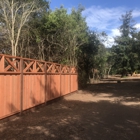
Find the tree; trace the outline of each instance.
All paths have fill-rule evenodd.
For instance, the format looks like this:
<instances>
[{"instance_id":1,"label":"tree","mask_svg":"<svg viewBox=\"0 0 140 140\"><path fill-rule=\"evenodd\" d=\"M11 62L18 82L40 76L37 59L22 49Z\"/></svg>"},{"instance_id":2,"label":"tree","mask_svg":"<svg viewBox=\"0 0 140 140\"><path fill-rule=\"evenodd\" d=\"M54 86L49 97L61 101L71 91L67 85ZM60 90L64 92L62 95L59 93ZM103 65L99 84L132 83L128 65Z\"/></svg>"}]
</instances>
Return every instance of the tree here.
<instances>
[{"instance_id":1,"label":"tree","mask_svg":"<svg viewBox=\"0 0 140 140\"><path fill-rule=\"evenodd\" d=\"M28 43L29 44L24 44L24 47L23 51L27 57L30 57L35 58L41 60L45 60L47 55L48 55L48 50L45 48L48 48L49 45L46 40L46 35L47 37L48 31L47 33L45 29L44 31L44 25L46 22L45 18L46 19L47 19L50 12L49 4L48 2L44 0L40 0L38 4L38 8L42 9L31 14L30 19L29 23L28 21L27 32L25 30L24 33L26 32L26 34L23 34L27 41L24 43ZM26 49L26 53L24 50L24 49Z\"/></svg>"},{"instance_id":2,"label":"tree","mask_svg":"<svg viewBox=\"0 0 140 140\"><path fill-rule=\"evenodd\" d=\"M121 36L115 38L116 46L115 44L112 48L112 50L114 54L115 60L115 64L114 62L113 68L117 70L117 73L119 73L123 76L127 75L128 73L132 73L135 71L136 67L133 65L137 64L133 61L135 61L134 57L136 56L134 52L132 51L133 49L133 43L135 42L135 38L134 37L136 29L134 27L134 21L132 17L132 11L128 11L130 12L126 12L126 14L121 17L122 24L119 29L120 29L121 35Z\"/></svg>"},{"instance_id":3,"label":"tree","mask_svg":"<svg viewBox=\"0 0 140 140\"><path fill-rule=\"evenodd\" d=\"M38 10L37 5L38 1L34 0L34 1L29 0L31 1L12 0L1 0L0 3L0 12L1 22L5 28L7 35L8 38L10 42L12 50L12 55L15 56L17 55L17 48L19 41L20 35L22 31L23 26L28 22L31 14L32 13Z\"/></svg>"},{"instance_id":4,"label":"tree","mask_svg":"<svg viewBox=\"0 0 140 140\"><path fill-rule=\"evenodd\" d=\"M94 60L94 69L97 69L98 71L98 77L100 75L101 78L105 77L103 76L106 75L107 67L106 65L107 63L106 64L107 58L107 54L105 46L101 43L100 43L98 47L98 53L95 55Z\"/></svg>"},{"instance_id":5,"label":"tree","mask_svg":"<svg viewBox=\"0 0 140 140\"><path fill-rule=\"evenodd\" d=\"M60 9L55 9L54 11L50 11L50 13L45 15L44 16L40 25L39 28L34 28L36 29L40 29L35 31L36 37L36 38L40 43L41 39L45 39L44 42L47 43L48 47L47 46L45 47L47 55L46 60L48 57L48 60L65 64L77 65L77 54L80 47L81 46L87 42L87 26L85 20L81 15L82 9L78 8L77 10L73 8L70 14L67 14L67 9L63 8L65 7L60 7Z\"/></svg>"},{"instance_id":6,"label":"tree","mask_svg":"<svg viewBox=\"0 0 140 140\"><path fill-rule=\"evenodd\" d=\"M78 75L79 85L81 87L83 87L88 83L86 82L90 80L91 83L91 79L95 78L94 77L94 75L93 71L96 67L95 64L96 66L95 58L98 53L98 49L99 49L100 42L97 36L96 32L90 31L87 34L88 39L87 43L81 46L80 47L78 51L77 60L78 58L78 71L79 77Z\"/></svg>"}]
</instances>

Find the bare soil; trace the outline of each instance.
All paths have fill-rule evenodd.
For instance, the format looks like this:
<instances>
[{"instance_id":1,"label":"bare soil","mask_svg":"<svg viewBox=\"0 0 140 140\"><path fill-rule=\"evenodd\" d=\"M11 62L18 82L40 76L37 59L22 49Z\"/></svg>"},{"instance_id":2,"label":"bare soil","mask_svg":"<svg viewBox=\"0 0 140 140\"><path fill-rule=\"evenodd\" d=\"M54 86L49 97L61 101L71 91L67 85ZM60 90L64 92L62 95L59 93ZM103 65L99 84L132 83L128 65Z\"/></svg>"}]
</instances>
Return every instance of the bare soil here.
<instances>
[{"instance_id":1,"label":"bare soil","mask_svg":"<svg viewBox=\"0 0 140 140\"><path fill-rule=\"evenodd\" d=\"M90 85L85 89L73 93L66 96L61 99L35 109L29 112L25 113L21 115L17 115L10 120L4 120L0 121L0 140L140 140L140 80L135 80L133 81L127 81L119 83L115 82L108 81L96 84Z\"/></svg>"}]
</instances>

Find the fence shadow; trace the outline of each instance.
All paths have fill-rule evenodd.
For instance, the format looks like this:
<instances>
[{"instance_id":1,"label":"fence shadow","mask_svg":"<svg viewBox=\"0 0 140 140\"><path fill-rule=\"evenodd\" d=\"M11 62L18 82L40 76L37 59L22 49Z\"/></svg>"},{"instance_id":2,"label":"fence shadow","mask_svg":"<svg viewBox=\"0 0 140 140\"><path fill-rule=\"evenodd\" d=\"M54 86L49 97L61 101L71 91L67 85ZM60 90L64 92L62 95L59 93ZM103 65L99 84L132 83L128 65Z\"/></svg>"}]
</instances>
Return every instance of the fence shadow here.
<instances>
[{"instance_id":1,"label":"fence shadow","mask_svg":"<svg viewBox=\"0 0 140 140\"><path fill-rule=\"evenodd\" d=\"M105 83L90 85L85 89L69 95L62 97L61 100L55 100L55 104L53 103L38 109L31 113L27 113L26 115L18 116L10 121L0 121L0 139L53 139L59 139L64 140L69 139L80 140L84 139L89 140L94 140L92 139L101 140L101 139L108 140L116 140L121 139L128 140L132 139L137 140L140 136L140 91L140 81L132 81L134 82L126 81L128 82L116 83ZM48 83L47 87L44 87L44 85L40 79L37 79L42 89L46 88L50 88L47 94L50 94L50 90L53 90L53 93L59 94L59 88L57 88L56 81L50 77L52 88ZM32 103L38 103L38 100L32 96ZM16 107L12 104L9 104L9 109L13 108L15 111Z\"/></svg>"},{"instance_id":2,"label":"fence shadow","mask_svg":"<svg viewBox=\"0 0 140 140\"><path fill-rule=\"evenodd\" d=\"M103 140L134 139L139 139L140 135L139 130L140 132L140 115L139 113L140 109L136 108L133 108L116 103L112 103L107 101L103 101L93 102L89 101L85 102L86 101L80 101L80 95L78 100L74 100L75 96L69 101L70 95L65 97L65 98L47 106L45 106L39 109L39 113L35 112L24 115L22 115L19 120L6 122L5 124L0 123L0 129L2 133L0 133L0 138L7 139L33 139L34 137L37 139L59 139L63 140L68 139L79 139L77 140L85 139L90 140L94 139L98 140L105 139ZM1 129L3 126L4 130Z\"/></svg>"}]
</instances>

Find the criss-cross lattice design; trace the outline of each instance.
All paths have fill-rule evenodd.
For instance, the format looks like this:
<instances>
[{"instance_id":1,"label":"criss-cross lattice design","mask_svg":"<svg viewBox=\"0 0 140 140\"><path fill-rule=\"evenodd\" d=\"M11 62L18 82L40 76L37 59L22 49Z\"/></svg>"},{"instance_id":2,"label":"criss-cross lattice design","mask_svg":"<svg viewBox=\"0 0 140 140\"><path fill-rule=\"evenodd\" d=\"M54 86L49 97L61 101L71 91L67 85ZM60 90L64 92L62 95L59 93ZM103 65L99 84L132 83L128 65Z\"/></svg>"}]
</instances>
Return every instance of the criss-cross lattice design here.
<instances>
[{"instance_id":1,"label":"criss-cross lattice design","mask_svg":"<svg viewBox=\"0 0 140 140\"><path fill-rule=\"evenodd\" d=\"M1 54L0 59L0 65L1 71L6 72L20 72L20 58L13 57L7 56L2 56Z\"/></svg>"},{"instance_id":2,"label":"criss-cross lattice design","mask_svg":"<svg viewBox=\"0 0 140 140\"><path fill-rule=\"evenodd\" d=\"M0 72L12 72L17 73L15 72L20 73L22 71L24 73L49 73L66 74L76 74L77 72L76 68L74 67L69 66L65 65L63 65L55 63L48 62L36 60L24 58L16 57L11 56L7 55L0 54Z\"/></svg>"},{"instance_id":3,"label":"criss-cross lattice design","mask_svg":"<svg viewBox=\"0 0 140 140\"><path fill-rule=\"evenodd\" d=\"M45 70L45 62L42 61L38 61L29 59L29 60L27 59L23 59L23 72L44 72Z\"/></svg>"},{"instance_id":4,"label":"criss-cross lattice design","mask_svg":"<svg viewBox=\"0 0 140 140\"><path fill-rule=\"evenodd\" d=\"M71 67L71 69L70 73L75 74L77 73L77 69L75 67Z\"/></svg>"},{"instance_id":5,"label":"criss-cross lattice design","mask_svg":"<svg viewBox=\"0 0 140 140\"><path fill-rule=\"evenodd\" d=\"M61 73L65 74L70 73L70 71L71 67L69 66L62 66Z\"/></svg>"},{"instance_id":6,"label":"criss-cross lattice design","mask_svg":"<svg viewBox=\"0 0 140 140\"><path fill-rule=\"evenodd\" d=\"M36 64L36 72L45 72L45 62L37 61Z\"/></svg>"},{"instance_id":7,"label":"criss-cross lattice design","mask_svg":"<svg viewBox=\"0 0 140 140\"><path fill-rule=\"evenodd\" d=\"M46 69L47 73L60 73L61 71L61 65L59 64L46 62Z\"/></svg>"},{"instance_id":8,"label":"criss-cross lattice design","mask_svg":"<svg viewBox=\"0 0 140 140\"><path fill-rule=\"evenodd\" d=\"M35 60L33 60L23 59L23 72L36 72L34 71L35 65Z\"/></svg>"}]
</instances>

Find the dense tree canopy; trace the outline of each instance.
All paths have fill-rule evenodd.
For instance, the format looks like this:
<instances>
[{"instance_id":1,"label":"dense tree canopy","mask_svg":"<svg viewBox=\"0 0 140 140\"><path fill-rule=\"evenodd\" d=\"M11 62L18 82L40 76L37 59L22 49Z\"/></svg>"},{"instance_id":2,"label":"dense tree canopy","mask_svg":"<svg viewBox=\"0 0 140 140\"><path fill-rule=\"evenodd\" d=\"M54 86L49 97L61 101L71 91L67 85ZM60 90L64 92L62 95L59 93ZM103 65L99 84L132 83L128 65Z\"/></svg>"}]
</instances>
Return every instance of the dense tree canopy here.
<instances>
[{"instance_id":1,"label":"dense tree canopy","mask_svg":"<svg viewBox=\"0 0 140 140\"><path fill-rule=\"evenodd\" d=\"M1 42L0 43L0 47L1 53L11 54L17 56L32 58L54 62L76 66L81 74L80 78L84 78L88 79L89 74L91 70L95 66L94 61L94 57L98 52L98 48L100 44L99 39L94 31L89 30L84 17L82 16L82 12L84 9L80 4L77 8L73 8L70 13L62 6L58 8L53 11L49 8L49 2L42 0L28 0L24 1L18 0L2 0L0 3L0 38Z\"/></svg>"},{"instance_id":2,"label":"dense tree canopy","mask_svg":"<svg viewBox=\"0 0 140 140\"><path fill-rule=\"evenodd\" d=\"M84 81L87 82L90 78L97 79L96 73L100 79L106 75L119 73L123 76L136 71L140 68L140 32L137 32L134 26L132 14L132 11L126 12L121 18L122 25L120 27L121 36L115 38L115 45L110 48L105 48L104 42L107 36L105 32L99 33L89 29L86 23L85 18L81 15L84 8L80 5L76 8L71 9L71 12L68 12L67 9L62 6L52 11L49 7L49 2L45 0L0 0L0 49L1 53L10 54L17 56L19 56L54 62L64 64L73 65L77 67L79 74L79 81L80 85L84 85Z\"/></svg>"}]
</instances>

